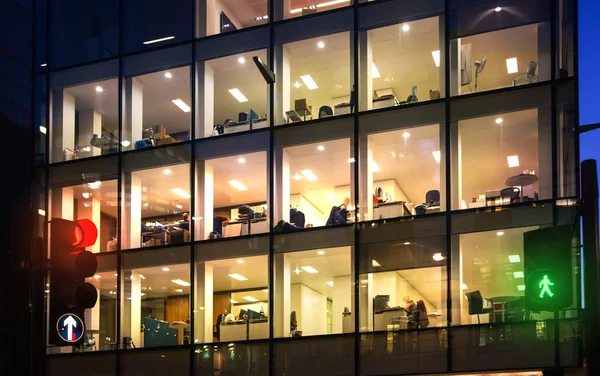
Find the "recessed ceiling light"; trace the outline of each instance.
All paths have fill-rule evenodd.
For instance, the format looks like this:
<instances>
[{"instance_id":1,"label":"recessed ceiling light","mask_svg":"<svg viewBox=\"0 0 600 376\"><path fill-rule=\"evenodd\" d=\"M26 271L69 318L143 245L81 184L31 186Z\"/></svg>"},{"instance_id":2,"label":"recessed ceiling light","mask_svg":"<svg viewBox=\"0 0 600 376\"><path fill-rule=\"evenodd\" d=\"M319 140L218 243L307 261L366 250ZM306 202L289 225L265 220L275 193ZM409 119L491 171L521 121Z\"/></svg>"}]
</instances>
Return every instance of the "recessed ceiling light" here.
<instances>
[{"instance_id":1,"label":"recessed ceiling light","mask_svg":"<svg viewBox=\"0 0 600 376\"><path fill-rule=\"evenodd\" d=\"M506 59L507 70L508 74L518 73L518 65L517 58L515 57L511 58Z\"/></svg>"},{"instance_id":2,"label":"recessed ceiling light","mask_svg":"<svg viewBox=\"0 0 600 376\"><path fill-rule=\"evenodd\" d=\"M322 145L319 145L317 148L317 150L322 151L326 150L324 149L326 148Z\"/></svg>"},{"instance_id":3,"label":"recessed ceiling light","mask_svg":"<svg viewBox=\"0 0 600 376\"><path fill-rule=\"evenodd\" d=\"M435 50L437 51L432 51L432 56L434 60L436 67L439 67L440 65L440 50Z\"/></svg>"},{"instance_id":4,"label":"recessed ceiling light","mask_svg":"<svg viewBox=\"0 0 600 376\"><path fill-rule=\"evenodd\" d=\"M381 267L381 265L377 260L373 259L372 262L372 267Z\"/></svg>"},{"instance_id":5,"label":"recessed ceiling light","mask_svg":"<svg viewBox=\"0 0 600 376\"><path fill-rule=\"evenodd\" d=\"M348 157L347 163L353 163L355 162L355 158L351 157L349 159Z\"/></svg>"},{"instance_id":6,"label":"recessed ceiling light","mask_svg":"<svg viewBox=\"0 0 600 376\"><path fill-rule=\"evenodd\" d=\"M240 163L242 163L242 164L246 162L245 158L241 157L236 160Z\"/></svg>"},{"instance_id":7,"label":"recessed ceiling light","mask_svg":"<svg viewBox=\"0 0 600 376\"><path fill-rule=\"evenodd\" d=\"M101 277L101 276L96 274L97 275L92 276L96 279L100 279Z\"/></svg>"},{"instance_id":8,"label":"recessed ceiling light","mask_svg":"<svg viewBox=\"0 0 600 376\"><path fill-rule=\"evenodd\" d=\"M518 155L514 155L512 156L507 156L508 166L511 167L519 167L519 162Z\"/></svg>"},{"instance_id":9,"label":"recessed ceiling light","mask_svg":"<svg viewBox=\"0 0 600 376\"><path fill-rule=\"evenodd\" d=\"M181 293L184 291L181 289L175 289L175 292Z\"/></svg>"},{"instance_id":10,"label":"recessed ceiling light","mask_svg":"<svg viewBox=\"0 0 600 376\"><path fill-rule=\"evenodd\" d=\"M40 67L46 67L47 65L47 63L44 63L40 64Z\"/></svg>"},{"instance_id":11,"label":"recessed ceiling light","mask_svg":"<svg viewBox=\"0 0 600 376\"><path fill-rule=\"evenodd\" d=\"M316 175L310 170L302 170L301 172L304 177L305 177L310 181L317 181L318 179Z\"/></svg>"},{"instance_id":12,"label":"recessed ceiling light","mask_svg":"<svg viewBox=\"0 0 600 376\"><path fill-rule=\"evenodd\" d=\"M380 73L377 68L375 64L376 63L372 63L372 77L373 79L377 78L381 78Z\"/></svg>"},{"instance_id":13,"label":"recessed ceiling light","mask_svg":"<svg viewBox=\"0 0 600 376\"><path fill-rule=\"evenodd\" d=\"M230 299L230 303L235 304L239 302L233 299Z\"/></svg>"},{"instance_id":14,"label":"recessed ceiling light","mask_svg":"<svg viewBox=\"0 0 600 376\"><path fill-rule=\"evenodd\" d=\"M250 296L244 296L243 299L244 299L251 302L256 302L259 300L255 298Z\"/></svg>"},{"instance_id":15,"label":"recessed ceiling light","mask_svg":"<svg viewBox=\"0 0 600 376\"><path fill-rule=\"evenodd\" d=\"M40 126L39 129L40 132L44 134L47 134L47 128L44 126Z\"/></svg>"},{"instance_id":16,"label":"recessed ceiling light","mask_svg":"<svg viewBox=\"0 0 600 376\"><path fill-rule=\"evenodd\" d=\"M324 42L323 41L319 41L317 44L318 48L324 48L325 46Z\"/></svg>"},{"instance_id":17,"label":"recessed ceiling light","mask_svg":"<svg viewBox=\"0 0 600 376\"><path fill-rule=\"evenodd\" d=\"M170 269L168 267L164 267L163 266L162 271L168 272Z\"/></svg>"},{"instance_id":18,"label":"recessed ceiling light","mask_svg":"<svg viewBox=\"0 0 600 376\"><path fill-rule=\"evenodd\" d=\"M176 37L174 36L170 36L166 37L153 40L150 40L142 43L146 45L160 42L173 39Z\"/></svg>"},{"instance_id":19,"label":"recessed ceiling light","mask_svg":"<svg viewBox=\"0 0 600 376\"><path fill-rule=\"evenodd\" d=\"M171 280L171 282L172 282L179 285L186 287L192 285L188 282L184 281L180 279Z\"/></svg>"},{"instance_id":20,"label":"recessed ceiling light","mask_svg":"<svg viewBox=\"0 0 600 376\"><path fill-rule=\"evenodd\" d=\"M87 192L83 192L85 193L82 193L82 197L86 198L84 199L89 199L91 197L91 193Z\"/></svg>"},{"instance_id":21,"label":"recessed ceiling light","mask_svg":"<svg viewBox=\"0 0 600 376\"><path fill-rule=\"evenodd\" d=\"M441 158L441 153L438 149L438 151L432 151L432 154L437 164L440 164Z\"/></svg>"},{"instance_id":22,"label":"recessed ceiling light","mask_svg":"<svg viewBox=\"0 0 600 376\"><path fill-rule=\"evenodd\" d=\"M319 273L318 272L318 271L312 267L310 266L304 266L300 268L304 269L303 270L311 274Z\"/></svg>"},{"instance_id":23,"label":"recessed ceiling light","mask_svg":"<svg viewBox=\"0 0 600 376\"><path fill-rule=\"evenodd\" d=\"M310 75L305 75L300 77L309 90L319 89L317 85Z\"/></svg>"},{"instance_id":24,"label":"recessed ceiling light","mask_svg":"<svg viewBox=\"0 0 600 376\"><path fill-rule=\"evenodd\" d=\"M166 72L164 75L165 77L170 79L171 77L172 79L172 74L170 72Z\"/></svg>"},{"instance_id":25,"label":"recessed ceiling light","mask_svg":"<svg viewBox=\"0 0 600 376\"><path fill-rule=\"evenodd\" d=\"M235 273L231 274L228 274L228 276L239 281L244 281L248 280L247 278L239 274Z\"/></svg>"},{"instance_id":26,"label":"recessed ceiling light","mask_svg":"<svg viewBox=\"0 0 600 376\"><path fill-rule=\"evenodd\" d=\"M409 245L412 243L408 242L404 242L403 244L405 245Z\"/></svg>"},{"instance_id":27,"label":"recessed ceiling light","mask_svg":"<svg viewBox=\"0 0 600 376\"><path fill-rule=\"evenodd\" d=\"M498 118L495 120L496 124L501 124L503 123L503 119L502 118Z\"/></svg>"},{"instance_id":28,"label":"recessed ceiling light","mask_svg":"<svg viewBox=\"0 0 600 376\"><path fill-rule=\"evenodd\" d=\"M504 235L504 232L502 231L498 231L497 234L497 236L501 236Z\"/></svg>"},{"instance_id":29,"label":"recessed ceiling light","mask_svg":"<svg viewBox=\"0 0 600 376\"><path fill-rule=\"evenodd\" d=\"M178 204L174 205L176 206L176 208L181 210L183 207L182 205Z\"/></svg>"},{"instance_id":30,"label":"recessed ceiling light","mask_svg":"<svg viewBox=\"0 0 600 376\"><path fill-rule=\"evenodd\" d=\"M513 273L515 279L516 278L524 278L524 272L522 271L517 271Z\"/></svg>"},{"instance_id":31,"label":"recessed ceiling light","mask_svg":"<svg viewBox=\"0 0 600 376\"><path fill-rule=\"evenodd\" d=\"M169 169L165 169L164 171L163 169L163 172L165 175L169 175L173 172Z\"/></svg>"},{"instance_id":32,"label":"recessed ceiling light","mask_svg":"<svg viewBox=\"0 0 600 376\"><path fill-rule=\"evenodd\" d=\"M101 181L96 181L92 183L88 183L88 187L91 189L98 189L101 185L102 184Z\"/></svg>"},{"instance_id":33,"label":"recessed ceiling light","mask_svg":"<svg viewBox=\"0 0 600 376\"><path fill-rule=\"evenodd\" d=\"M324 255L325 253L325 251L318 251L318 255Z\"/></svg>"},{"instance_id":34,"label":"recessed ceiling light","mask_svg":"<svg viewBox=\"0 0 600 376\"><path fill-rule=\"evenodd\" d=\"M407 24L406 24L402 26L402 30L405 32L408 32L410 30L410 26Z\"/></svg>"},{"instance_id":35,"label":"recessed ceiling light","mask_svg":"<svg viewBox=\"0 0 600 376\"><path fill-rule=\"evenodd\" d=\"M329 281L327 282L326 283L326 284L332 287L334 286L334 282L333 281Z\"/></svg>"},{"instance_id":36,"label":"recessed ceiling light","mask_svg":"<svg viewBox=\"0 0 600 376\"><path fill-rule=\"evenodd\" d=\"M245 185L240 182L236 180L232 180L228 182L231 185L235 188L240 191L247 191L248 189Z\"/></svg>"},{"instance_id":37,"label":"recessed ceiling light","mask_svg":"<svg viewBox=\"0 0 600 376\"><path fill-rule=\"evenodd\" d=\"M298 181L303 178L301 177L303 176L301 176L297 173L293 176L293 180L294 178L297 182Z\"/></svg>"},{"instance_id":38,"label":"recessed ceiling light","mask_svg":"<svg viewBox=\"0 0 600 376\"><path fill-rule=\"evenodd\" d=\"M238 63L240 64L244 64L246 61L247 60L243 57L239 57L238 59Z\"/></svg>"},{"instance_id":39,"label":"recessed ceiling light","mask_svg":"<svg viewBox=\"0 0 600 376\"><path fill-rule=\"evenodd\" d=\"M243 259L239 259L235 262L237 262L237 264L243 264L244 262L244 260Z\"/></svg>"},{"instance_id":40,"label":"recessed ceiling light","mask_svg":"<svg viewBox=\"0 0 600 376\"><path fill-rule=\"evenodd\" d=\"M372 172L380 172L381 170L376 161L374 159L372 162Z\"/></svg>"},{"instance_id":41,"label":"recessed ceiling light","mask_svg":"<svg viewBox=\"0 0 600 376\"><path fill-rule=\"evenodd\" d=\"M299 89L302 85L300 82L296 81L295 80L294 84L293 84L296 89Z\"/></svg>"},{"instance_id":42,"label":"recessed ceiling light","mask_svg":"<svg viewBox=\"0 0 600 376\"><path fill-rule=\"evenodd\" d=\"M171 101L184 112L186 113L191 111L191 108L184 102L180 99L175 99Z\"/></svg>"},{"instance_id":43,"label":"recessed ceiling light","mask_svg":"<svg viewBox=\"0 0 600 376\"><path fill-rule=\"evenodd\" d=\"M96 86L95 90L100 93L103 92L103 88L100 86Z\"/></svg>"},{"instance_id":44,"label":"recessed ceiling light","mask_svg":"<svg viewBox=\"0 0 600 376\"><path fill-rule=\"evenodd\" d=\"M228 90L236 100L241 103L246 102L249 100L243 95L239 89L235 88Z\"/></svg>"},{"instance_id":45,"label":"recessed ceiling light","mask_svg":"<svg viewBox=\"0 0 600 376\"><path fill-rule=\"evenodd\" d=\"M90 204L88 203L84 203L84 207L90 207Z\"/></svg>"},{"instance_id":46,"label":"recessed ceiling light","mask_svg":"<svg viewBox=\"0 0 600 376\"><path fill-rule=\"evenodd\" d=\"M503 9L501 7L497 7L493 10L495 10L495 12L499 12Z\"/></svg>"},{"instance_id":47,"label":"recessed ceiling light","mask_svg":"<svg viewBox=\"0 0 600 376\"><path fill-rule=\"evenodd\" d=\"M524 285L518 285L517 287L518 291L525 291L526 286Z\"/></svg>"},{"instance_id":48,"label":"recessed ceiling light","mask_svg":"<svg viewBox=\"0 0 600 376\"><path fill-rule=\"evenodd\" d=\"M408 132L403 132L402 136L406 139L406 138L410 137L410 133Z\"/></svg>"},{"instance_id":49,"label":"recessed ceiling light","mask_svg":"<svg viewBox=\"0 0 600 376\"><path fill-rule=\"evenodd\" d=\"M174 193L185 199L189 199L191 197L190 194L179 188L175 188L171 190Z\"/></svg>"},{"instance_id":50,"label":"recessed ceiling light","mask_svg":"<svg viewBox=\"0 0 600 376\"><path fill-rule=\"evenodd\" d=\"M511 255L507 256L509 257L509 262L512 263L519 263L520 261L520 256L518 255Z\"/></svg>"},{"instance_id":51,"label":"recessed ceiling light","mask_svg":"<svg viewBox=\"0 0 600 376\"><path fill-rule=\"evenodd\" d=\"M442 261L444 258L441 253L434 253L433 257L432 255L433 260L438 261Z\"/></svg>"}]
</instances>

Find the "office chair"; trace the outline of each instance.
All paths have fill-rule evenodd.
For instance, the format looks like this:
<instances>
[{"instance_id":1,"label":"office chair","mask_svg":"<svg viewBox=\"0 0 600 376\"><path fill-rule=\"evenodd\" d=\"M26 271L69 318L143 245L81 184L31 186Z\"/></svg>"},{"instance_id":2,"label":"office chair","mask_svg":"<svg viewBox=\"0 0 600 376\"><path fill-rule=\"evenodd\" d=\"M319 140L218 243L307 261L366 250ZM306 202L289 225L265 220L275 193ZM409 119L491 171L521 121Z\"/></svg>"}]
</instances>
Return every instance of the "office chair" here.
<instances>
[{"instance_id":1,"label":"office chair","mask_svg":"<svg viewBox=\"0 0 600 376\"><path fill-rule=\"evenodd\" d=\"M478 320L478 324L480 324L480 315L485 313L489 314L493 312L493 301L489 299L484 299L478 289L472 292L466 293L468 304L469 315L477 315ZM494 317L492 316L492 321L494 321Z\"/></svg>"},{"instance_id":2,"label":"office chair","mask_svg":"<svg viewBox=\"0 0 600 376\"><path fill-rule=\"evenodd\" d=\"M291 311L290 316L290 337L300 337L302 334L302 332L297 330L298 327L296 315L296 311Z\"/></svg>"},{"instance_id":3,"label":"office chair","mask_svg":"<svg viewBox=\"0 0 600 376\"><path fill-rule=\"evenodd\" d=\"M500 193L503 204L504 204L504 199L509 199L509 204L517 203L520 195L520 189L516 187L511 187L503 189L502 189Z\"/></svg>"},{"instance_id":4,"label":"office chair","mask_svg":"<svg viewBox=\"0 0 600 376\"><path fill-rule=\"evenodd\" d=\"M426 203L427 207L438 206L440 205L440 192L437 190L431 190L426 193Z\"/></svg>"},{"instance_id":5,"label":"office chair","mask_svg":"<svg viewBox=\"0 0 600 376\"><path fill-rule=\"evenodd\" d=\"M413 86L411 90L411 95L408 96L406 102L409 103L413 103L418 102L417 90L417 86Z\"/></svg>"},{"instance_id":6,"label":"office chair","mask_svg":"<svg viewBox=\"0 0 600 376\"><path fill-rule=\"evenodd\" d=\"M326 117L333 116L333 112L330 106L321 106L319 110L319 118L322 118Z\"/></svg>"},{"instance_id":7,"label":"office chair","mask_svg":"<svg viewBox=\"0 0 600 376\"><path fill-rule=\"evenodd\" d=\"M426 214L427 206L428 205L423 204L419 204L414 207L416 216L417 215L422 215Z\"/></svg>"},{"instance_id":8,"label":"office chair","mask_svg":"<svg viewBox=\"0 0 600 376\"><path fill-rule=\"evenodd\" d=\"M512 80L512 86L516 86L524 84L528 84L537 82L538 78L537 72L538 64L534 61L530 61L527 72L516 75Z\"/></svg>"}]
</instances>

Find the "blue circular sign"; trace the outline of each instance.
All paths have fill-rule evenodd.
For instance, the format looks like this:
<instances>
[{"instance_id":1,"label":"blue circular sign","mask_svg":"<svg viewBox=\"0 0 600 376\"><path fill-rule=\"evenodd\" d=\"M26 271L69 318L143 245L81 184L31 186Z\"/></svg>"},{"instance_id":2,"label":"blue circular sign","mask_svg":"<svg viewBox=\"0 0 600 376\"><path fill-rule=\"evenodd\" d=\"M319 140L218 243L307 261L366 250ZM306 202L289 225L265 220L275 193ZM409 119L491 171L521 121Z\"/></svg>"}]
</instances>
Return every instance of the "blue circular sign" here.
<instances>
[{"instance_id":1,"label":"blue circular sign","mask_svg":"<svg viewBox=\"0 0 600 376\"><path fill-rule=\"evenodd\" d=\"M58 334L65 342L73 343L78 341L82 338L85 331L85 326L81 318L73 313L68 313L61 316L58 320L56 326Z\"/></svg>"}]
</instances>

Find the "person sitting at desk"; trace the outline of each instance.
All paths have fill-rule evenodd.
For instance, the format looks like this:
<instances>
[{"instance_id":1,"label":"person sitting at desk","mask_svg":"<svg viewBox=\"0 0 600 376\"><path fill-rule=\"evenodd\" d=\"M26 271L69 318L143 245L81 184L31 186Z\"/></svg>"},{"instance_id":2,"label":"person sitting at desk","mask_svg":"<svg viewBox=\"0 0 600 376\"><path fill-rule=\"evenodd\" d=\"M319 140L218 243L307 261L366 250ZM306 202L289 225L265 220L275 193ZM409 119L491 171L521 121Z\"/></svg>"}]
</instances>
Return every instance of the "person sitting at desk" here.
<instances>
[{"instance_id":1,"label":"person sitting at desk","mask_svg":"<svg viewBox=\"0 0 600 376\"><path fill-rule=\"evenodd\" d=\"M183 213L182 218L183 218L179 223L179 228L189 231L189 215L186 211L186 213Z\"/></svg>"},{"instance_id":2,"label":"person sitting at desk","mask_svg":"<svg viewBox=\"0 0 600 376\"><path fill-rule=\"evenodd\" d=\"M417 328L418 326L418 315L417 306L413 300L407 295L405 295L402 300L405 302L404 311L405 309L408 319L408 327L411 328Z\"/></svg>"},{"instance_id":3,"label":"person sitting at desk","mask_svg":"<svg viewBox=\"0 0 600 376\"><path fill-rule=\"evenodd\" d=\"M329 218L326 223L326 226L338 225L347 223L347 218L348 212L347 208L350 202L350 198L345 196L343 203L339 206L333 206L330 212Z\"/></svg>"}]
</instances>

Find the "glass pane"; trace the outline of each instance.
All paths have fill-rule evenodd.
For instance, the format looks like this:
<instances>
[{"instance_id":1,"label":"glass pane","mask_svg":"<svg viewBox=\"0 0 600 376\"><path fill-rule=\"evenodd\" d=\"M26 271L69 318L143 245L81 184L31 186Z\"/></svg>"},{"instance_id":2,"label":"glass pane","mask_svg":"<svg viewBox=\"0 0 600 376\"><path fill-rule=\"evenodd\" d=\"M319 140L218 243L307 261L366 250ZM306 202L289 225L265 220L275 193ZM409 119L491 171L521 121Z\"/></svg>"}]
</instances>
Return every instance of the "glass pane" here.
<instances>
[{"instance_id":1,"label":"glass pane","mask_svg":"<svg viewBox=\"0 0 600 376\"><path fill-rule=\"evenodd\" d=\"M51 376L61 376L67 374L86 376L115 376L117 373L116 354L105 354L83 355L76 356L60 357L48 357L46 361L46 375Z\"/></svg>"},{"instance_id":2,"label":"glass pane","mask_svg":"<svg viewBox=\"0 0 600 376\"><path fill-rule=\"evenodd\" d=\"M217 373L222 375L255 376L261 376L269 373L269 343L232 343L224 344L206 345L196 348L195 353L196 375L198 376Z\"/></svg>"},{"instance_id":3,"label":"glass pane","mask_svg":"<svg viewBox=\"0 0 600 376\"><path fill-rule=\"evenodd\" d=\"M34 161L36 165L42 165L46 163L47 151L47 136L48 130L47 107L47 102L48 98L46 85L47 81L46 75L36 75L35 78L34 106L33 111L34 117L34 121L32 129L34 133L34 142L35 154Z\"/></svg>"},{"instance_id":4,"label":"glass pane","mask_svg":"<svg viewBox=\"0 0 600 376\"><path fill-rule=\"evenodd\" d=\"M315 375L351 375L355 373L354 354L354 337L346 337L328 338L312 338L300 341L291 339L274 342L275 374L296 375L312 374Z\"/></svg>"},{"instance_id":5,"label":"glass pane","mask_svg":"<svg viewBox=\"0 0 600 376\"><path fill-rule=\"evenodd\" d=\"M169 350L146 351L138 352L127 352L122 355L120 375L127 376L133 376L155 374L190 375L190 353L189 349L183 349L179 350L171 349Z\"/></svg>"},{"instance_id":6,"label":"glass pane","mask_svg":"<svg viewBox=\"0 0 600 376\"><path fill-rule=\"evenodd\" d=\"M196 0L197 17L196 36L200 37L219 34L268 23L269 4L267 0L240 1L228 0Z\"/></svg>"}]
</instances>

